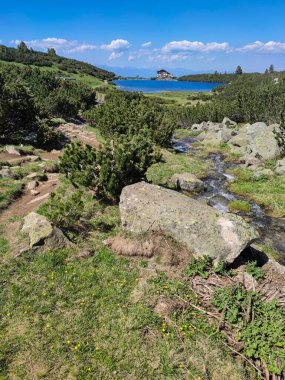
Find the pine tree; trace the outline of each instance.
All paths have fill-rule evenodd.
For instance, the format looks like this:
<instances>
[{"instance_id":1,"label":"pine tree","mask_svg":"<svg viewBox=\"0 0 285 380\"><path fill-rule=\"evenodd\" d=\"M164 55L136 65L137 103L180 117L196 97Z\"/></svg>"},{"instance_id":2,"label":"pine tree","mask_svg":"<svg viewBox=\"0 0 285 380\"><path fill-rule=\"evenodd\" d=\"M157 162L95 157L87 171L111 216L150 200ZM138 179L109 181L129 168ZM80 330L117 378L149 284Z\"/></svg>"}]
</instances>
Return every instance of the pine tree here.
<instances>
[{"instance_id":1,"label":"pine tree","mask_svg":"<svg viewBox=\"0 0 285 380\"><path fill-rule=\"evenodd\" d=\"M274 65L272 64L270 65L268 70L270 74L273 74L275 70L274 67Z\"/></svg>"},{"instance_id":2,"label":"pine tree","mask_svg":"<svg viewBox=\"0 0 285 380\"><path fill-rule=\"evenodd\" d=\"M56 56L56 50L53 48L49 48L48 51L48 55L51 56Z\"/></svg>"},{"instance_id":3,"label":"pine tree","mask_svg":"<svg viewBox=\"0 0 285 380\"><path fill-rule=\"evenodd\" d=\"M29 52L29 49L26 44L22 41L21 41L19 45L17 47L20 52L23 53Z\"/></svg>"},{"instance_id":4,"label":"pine tree","mask_svg":"<svg viewBox=\"0 0 285 380\"><path fill-rule=\"evenodd\" d=\"M235 74L238 75L239 75L243 74L243 70L242 70L241 66L237 66L236 71L235 69Z\"/></svg>"}]
</instances>

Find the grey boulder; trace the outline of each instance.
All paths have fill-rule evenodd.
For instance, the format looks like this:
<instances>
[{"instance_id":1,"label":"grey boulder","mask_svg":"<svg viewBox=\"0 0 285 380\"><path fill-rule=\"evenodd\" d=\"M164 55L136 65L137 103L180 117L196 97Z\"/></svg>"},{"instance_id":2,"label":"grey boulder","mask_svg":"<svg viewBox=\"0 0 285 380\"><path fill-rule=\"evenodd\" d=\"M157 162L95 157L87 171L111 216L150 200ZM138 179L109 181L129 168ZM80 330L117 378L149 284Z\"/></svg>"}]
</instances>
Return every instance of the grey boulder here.
<instances>
[{"instance_id":1,"label":"grey boulder","mask_svg":"<svg viewBox=\"0 0 285 380\"><path fill-rule=\"evenodd\" d=\"M23 233L28 235L29 237L30 248L38 247L42 247L44 250L49 249L53 249L65 247L69 246L70 243L61 230L52 224L45 216L32 212L25 216L23 225L22 230Z\"/></svg>"},{"instance_id":2,"label":"grey boulder","mask_svg":"<svg viewBox=\"0 0 285 380\"><path fill-rule=\"evenodd\" d=\"M179 189L190 192L202 192L205 188L205 184L193 174L189 173L185 172L187 173L176 174L171 177L170 181L174 183L175 184L177 189Z\"/></svg>"},{"instance_id":3,"label":"grey boulder","mask_svg":"<svg viewBox=\"0 0 285 380\"><path fill-rule=\"evenodd\" d=\"M243 219L236 215L224 214L209 206L186 196L181 193L143 182L140 182L133 185L128 186L123 189L120 199L120 212L123 229L136 234L146 233L152 231L159 231L171 237L176 241L186 246L195 257L206 256L212 257L216 263L221 260L231 264L239 254L258 237L258 233Z\"/></svg>"}]
</instances>

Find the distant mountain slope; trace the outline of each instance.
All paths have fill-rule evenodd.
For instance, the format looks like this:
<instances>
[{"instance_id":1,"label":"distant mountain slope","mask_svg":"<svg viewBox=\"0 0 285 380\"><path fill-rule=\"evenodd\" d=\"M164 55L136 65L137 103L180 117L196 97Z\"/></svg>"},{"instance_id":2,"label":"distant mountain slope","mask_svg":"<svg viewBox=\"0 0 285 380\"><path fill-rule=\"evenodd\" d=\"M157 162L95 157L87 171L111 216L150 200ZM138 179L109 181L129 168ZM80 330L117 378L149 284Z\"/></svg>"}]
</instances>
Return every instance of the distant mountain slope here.
<instances>
[{"instance_id":1,"label":"distant mountain slope","mask_svg":"<svg viewBox=\"0 0 285 380\"><path fill-rule=\"evenodd\" d=\"M115 74L106 70L97 67L87 63L73 59L71 59L60 56L57 55L55 49L48 49L47 53L36 51L27 47L22 41L17 48L8 47L0 44L0 60L10 62L14 62L23 64L28 65L33 65L41 67L48 67L64 71L71 74L83 74L88 75L104 80L112 80L115 76Z\"/></svg>"}]
</instances>

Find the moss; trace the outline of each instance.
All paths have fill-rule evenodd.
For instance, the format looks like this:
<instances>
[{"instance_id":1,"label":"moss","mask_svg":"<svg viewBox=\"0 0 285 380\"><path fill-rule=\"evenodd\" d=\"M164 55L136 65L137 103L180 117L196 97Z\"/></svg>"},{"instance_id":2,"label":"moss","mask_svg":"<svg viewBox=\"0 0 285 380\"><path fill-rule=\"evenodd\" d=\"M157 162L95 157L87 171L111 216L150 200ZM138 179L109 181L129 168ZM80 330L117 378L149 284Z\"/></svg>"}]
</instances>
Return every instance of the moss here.
<instances>
[{"instance_id":1,"label":"moss","mask_svg":"<svg viewBox=\"0 0 285 380\"><path fill-rule=\"evenodd\" d=\"M281 217L285 215L285 199L284 195L285 191L285 177L279 176L273 176L269 178L262 177L259 181L253 178L253 171L246 169L236 169L229 172L236 176L236 180L228 185L230 190L235 193L246 197L265 207L271 215L277 217Z\"/></svg>"},{"instance_id":2,"label":"moss","mask_svg":"<svg viewBox=\"0 0 285 380\"><path fill-rule=\"evenodd\" d=\"M170 182L170 178L175 174L186 172L194 174L198 177L206 176L207 172L209 168L209 164L204 161L198 157L189 155L172 153L166 150L162 150L162 161L153 165L148 169L146 174L147 180L155 184L161 185L165 185L174 189L175 185Z\"/></svg>"},{"instance_id":3,"label":"moss","mask_svg":"<svg viewBox=\"0 0 285 380\"><path fill-rule=\"evenodd\" d=\"M242 212L246 213L250 212L251 208L251 207L247 201L241 200L234 200L229 203L228 207L231 212Z\"/></svg>"}]
</instances>

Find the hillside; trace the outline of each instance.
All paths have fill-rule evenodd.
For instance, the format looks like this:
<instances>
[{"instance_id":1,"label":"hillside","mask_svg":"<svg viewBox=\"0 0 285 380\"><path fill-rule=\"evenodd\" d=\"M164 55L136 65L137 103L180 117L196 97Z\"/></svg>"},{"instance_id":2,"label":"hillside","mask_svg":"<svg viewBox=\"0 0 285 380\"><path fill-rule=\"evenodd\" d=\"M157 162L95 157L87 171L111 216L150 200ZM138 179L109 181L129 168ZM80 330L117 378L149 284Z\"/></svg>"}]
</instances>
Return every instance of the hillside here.
<instances>
[{"instance_id":1,"label":"hillside","mask_svg":"<svg viewBox=\"0 0 285 380\"><path fill-rule=\"evenodd\" d=\"M106 70L101 69L97 67L87 63L73 59L67 58L57 55L55 49L48 49L47 53L31 50L22 42L17 48L8 47L0 44L0 60L8 62L13 62L28 65L32 65L44 68L48 68L55 71L59 70L75 75L87 75L104 80L112 80L115 76L115 74Z\"/></svg>"}]
</instances>

